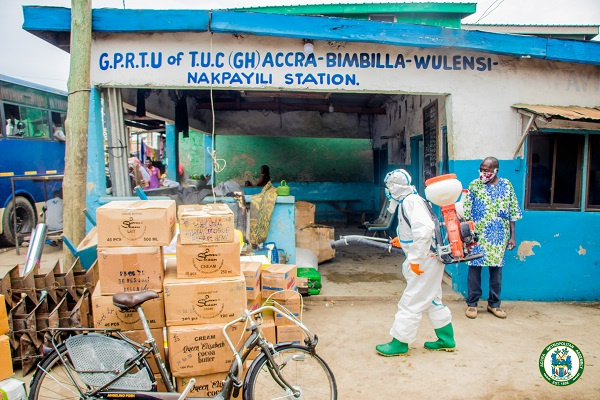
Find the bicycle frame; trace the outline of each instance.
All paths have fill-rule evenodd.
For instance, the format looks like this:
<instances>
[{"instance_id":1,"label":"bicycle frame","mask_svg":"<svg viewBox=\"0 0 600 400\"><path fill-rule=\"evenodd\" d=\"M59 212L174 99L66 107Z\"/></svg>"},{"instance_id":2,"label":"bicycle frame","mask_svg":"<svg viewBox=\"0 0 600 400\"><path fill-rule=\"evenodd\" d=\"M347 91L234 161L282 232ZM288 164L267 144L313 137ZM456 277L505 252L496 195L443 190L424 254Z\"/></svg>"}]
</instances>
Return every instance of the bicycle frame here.
<instances>
[{"instance_id":1,"label":"bicycle frame","mask_svg":"<svg viewBox=\"0 0 600 400\"><path fill-rule=\"evenodd\" d=\"M165 397L168 398L178 398L182 395L177 393L174 387L169 373L161 358L160 353L151 332L143 311L141 306L137 310L146 335L147 339L143 344L138 343L130 339L117 329L103 328L67 328L51 329L56 332L53 334L52 341L53 346L60 358L63 365L68 366L68 365L58 350L57 337L61 332L78 331L113 333L123 340L137 349L138 353L134 358L128 361L128 366L109 382L93 391L88 393L83 393L78 384L74 385L78 390L82 398L93 397L101 394L105 395L111 393L126 393L121 391L117 392L104 392L105 389L128 373L137 366L138 362L146 358L149 354L153 355L166 388L169 394L176 393L176 397ZM71 372L71 367L67 367L66 370L71 380L75 383L76 381ZM138 392L141 393L160 393L158 392ZM104 371L85 371L88 372L106 372ZM83 372L79 371L74 372Z\"/></svg>"},{"instance_id":2,"label":"bicycle frame","mask_svg":"<svg viewBox=\"0 0 600 400\"><path fill-rule=\"evenodd\" d=\"M194 387L195 379L191 378L183 393L177 393L173 387L170 375L163 362L141 307L137 308L147 339L142 345L128 338L117 329L91 328L72 328L52 329L54 332L52 342L70 378L77 388L82 398L118 398L151 400L152 399L175 400L183 400ZM133 359L129 360L127 367L108 383L88 393L84 393L76 382L71 370L72 368L60 354L56 340L60 332L79 331L113 333L140 351ZM234 354L234 360L223 383L221 391L216 396L207 398L196 398L200 400L227 400L231 398L232 392L235 396L243 384L243 363L254 348L258 346L268 359L267 365L273 378L280 386L296 392L292 385L285 380L271 354L275 346L266 341L259 330L260 324L253 321L252 317L266 310L271 310L278 313L300 327L310 339L307 343L310 349L314 349L318 341L317 336L310 331L303 323L293 316L291 316L272 306L263 306L251 312L247 310L242 316L224 325L222 329L225 339ZM160 373L168 392L129 391L120 391L106 390L109 386L131 371L142 360L152 352L157 363ZM248 330L252 332L238 351L227 333L227 329L232 325L250 320ZM252 371L253 363L248 372ZM107 371L97 371L98 373Z\"/></svg>"}]
</instances>

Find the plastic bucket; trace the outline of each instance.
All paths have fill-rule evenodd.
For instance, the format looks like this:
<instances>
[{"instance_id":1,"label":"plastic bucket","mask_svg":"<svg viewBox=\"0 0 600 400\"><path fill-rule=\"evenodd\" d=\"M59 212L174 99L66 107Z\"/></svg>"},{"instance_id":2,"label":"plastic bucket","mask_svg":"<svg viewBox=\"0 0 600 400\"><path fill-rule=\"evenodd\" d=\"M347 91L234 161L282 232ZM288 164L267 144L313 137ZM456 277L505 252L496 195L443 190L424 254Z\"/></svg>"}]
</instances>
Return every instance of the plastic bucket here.
<instances>
[{"instance_id":1,"label":"plastic bucket","mask_svg":"<svg viewBox=\"0 0 600 400\"><path fill-rule=\"evenodd\" d=\"M282 180L278 188L277 189L277 195L280 196L289 196L290 194L290 187L288 186L287 185L285 180Z\"/></svg>"}]
</instances>

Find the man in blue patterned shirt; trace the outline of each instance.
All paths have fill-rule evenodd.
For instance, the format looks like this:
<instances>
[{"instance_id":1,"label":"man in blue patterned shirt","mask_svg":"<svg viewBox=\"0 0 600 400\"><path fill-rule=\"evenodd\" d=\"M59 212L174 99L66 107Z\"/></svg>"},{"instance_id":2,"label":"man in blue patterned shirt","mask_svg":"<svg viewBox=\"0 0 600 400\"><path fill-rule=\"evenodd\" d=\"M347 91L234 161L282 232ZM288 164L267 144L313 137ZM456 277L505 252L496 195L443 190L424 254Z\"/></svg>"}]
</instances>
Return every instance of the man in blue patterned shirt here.
<instances>
[{"instance_id":1,"label":"man in blue patterned shirt","mask_svg":"<svg viewBox=\"0 0 600 400\"><path fill-rule=\"evenodd\" d=\"M464 214L465 218L474 222L479 238L478 245L473 248L473 253L484 253L483 257L469 262L467 307L466 316L470 318L477 318L477 304L482 294L481 283L481 272L483 267L488 267L490 277L487 311L499 318L506 318L506 312L500 308L502 269L506 249L511 250L516 247L515 228L515 222L523 217L512 185L508 180L497 176L499 165L498 159L491 157L486 157L480 165L479 178L472 181L469 186L469 194L464 203Z\"/></svg>"}]
</instances>

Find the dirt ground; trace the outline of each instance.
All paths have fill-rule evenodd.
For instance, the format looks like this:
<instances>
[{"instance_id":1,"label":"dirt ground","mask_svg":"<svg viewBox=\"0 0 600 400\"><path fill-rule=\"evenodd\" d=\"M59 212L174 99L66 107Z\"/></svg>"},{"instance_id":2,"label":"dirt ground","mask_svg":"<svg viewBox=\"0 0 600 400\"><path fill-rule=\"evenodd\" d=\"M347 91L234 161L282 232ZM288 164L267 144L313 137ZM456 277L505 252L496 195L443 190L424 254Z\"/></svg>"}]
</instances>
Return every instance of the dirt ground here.
<instances>
[{"instance_id":1,"label":"dirt ground","mask_svg":"<svg viewBox=\"0 0 600 400\"><path fill-rule=\"evenodd\" d=\"M457 347L455 352L431 352L423 348L424 341L435 340L435 335L426 315L421 322L417 341L411 344L407 356L386 358L375 353L375 345L390 341L389 331L396 308L396 301L318 301L316 297L307 301L304 322L319 335L318 353L325 359L335 374L340 399L389 399L452 400L456 399L489 400L540 400L561 399L596 400L600 398L600 304L580 303L576 304L558 303L506 302L502 305L509 315L504 321L485 311L485 302L480 302L479 315L474 321L464 316L465 306L463 301L453 300L445 302L452 311ZM546 345L558 340L570 341L582 351L586 365L582 377L572 385L565 387L553 386L542 378L538 366L539 357Z\"/></svg>"},{"instance_id":2,"label":"dirt ground","mask_svg":"<svg viewBox=\"0 0 600 400\"><path fill-rule=\"evenodd\" d=\"M443 285L444 301L452 311L457 347L455 352L428 352L423 347L423 342L435 339L435 334L426 316L422 319L417 341L411 345L408 356L385 358L376 354L374 345L390 341L389 331L396 309L396 304L406 284L399 270L403 258L365 247L345 247L338 250L335 258L318 266L324 284L320 295L306 298L303 322L321 337L317 350L334 371L341 400L381 399L454 400L462 399L485 400L548 400L557 399L600 400L600 303L578 303L503 302L502 306L509 314L505 321L485 312L485 301L480 302L479 315L474 321L464 317L465 305L462 295L453 292L447 280ZM571 386L557 387L543 380L538 367L539 356L547 345L557 340L566 340L579 347L585 359L585 369L581 378ZM24 263L26 248L19 257L12 251L0 252L0 273L6 273L13 265ZM41 268L53 266L60 254L60 249L46 246ZM341 234L363 234L362 230L336 228L336 239Z\"/></svg>"},{"instance_id":3,"label":"dirt ground","mask_svg":"<svg viewBox=\"0 0 600 400\"><path fill-rule=\"evenodd\" d=\"M503 302L501 307L509 313L506 320L499 319L486 311L486 301L479 302L479 315L474 321L465 316L466 305L462 294L451 291L451 277L445 277L442 287L444 301L452 312L457 348L455 352L431 352L423 349L423 342L435 339L435 334L427 317L423 315L416 343L411 343L408 356L385 358L375 353L375 345L391 340L389 332L397 307L397 303L406 283L400 271L403 257L386 253L363 246L348 246L337 249L335 258L318 266L324 283L321 295L308 298L304 322L320 336L319 351L332 368L337 380L340 399L392 399L447 400L470 399L493 400L600 399L600 303ZM582 377L569 387L555 387L543 379L538 366L539 357L546 346L558 340L571 341L583 352L586 365ZM353 227L336 227L336 240L341 235L363 234L364 230Z\"/></svg>"}]
</instances>

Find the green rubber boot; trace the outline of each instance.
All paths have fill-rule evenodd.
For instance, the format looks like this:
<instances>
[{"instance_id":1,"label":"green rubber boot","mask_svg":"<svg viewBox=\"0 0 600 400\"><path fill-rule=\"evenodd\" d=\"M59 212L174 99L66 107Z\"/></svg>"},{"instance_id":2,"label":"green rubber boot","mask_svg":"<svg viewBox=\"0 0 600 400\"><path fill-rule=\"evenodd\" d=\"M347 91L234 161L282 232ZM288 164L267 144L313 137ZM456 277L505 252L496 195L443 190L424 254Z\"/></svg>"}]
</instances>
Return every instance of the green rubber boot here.
<instances>
[{"instance_id":1,"label":"green rubber boot","mask_svg":"<svg viewBox=\"0 0 600 400\"><path fill-rule=\"evenodd\" d=\"M451 322L449 324L441 328L435 330L438 340L434 342L425 342L424 346L426 349L433 350L454 351L456 345L454 339L454 335L453 328Z\"/></svg>"},{"instance_id":2,"label":"green rubber boot","mask_svg":"<svg viewBox=\"0 0 600 400\"><path fill-rule=\"evenodd\" d=\"M408 352L408 343L401 342L394 338L391 342L384 344L380 344L376 346L377 353L383 356L390 357L403 355Z\"/></svg>"}]
</instances>

